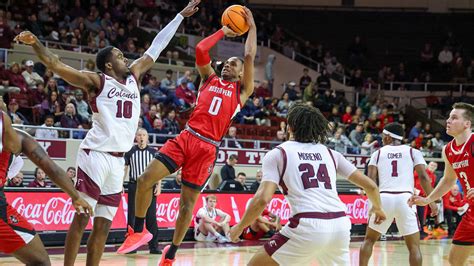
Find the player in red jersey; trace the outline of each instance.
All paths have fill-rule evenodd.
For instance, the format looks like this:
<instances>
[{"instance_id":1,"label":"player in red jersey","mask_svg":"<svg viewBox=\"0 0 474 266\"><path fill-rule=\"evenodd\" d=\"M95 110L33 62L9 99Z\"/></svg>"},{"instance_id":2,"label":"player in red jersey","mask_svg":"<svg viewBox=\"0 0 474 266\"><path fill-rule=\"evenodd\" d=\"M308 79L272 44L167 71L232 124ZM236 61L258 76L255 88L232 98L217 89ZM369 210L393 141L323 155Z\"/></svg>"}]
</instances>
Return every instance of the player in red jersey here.
<instances>
[{"instance_id":1,"label":"player in red jersey","mask_svg":"<svg viewBox=\"0 0 474 266\"><path fill-rule=\"evenodd\" d=\"M444 176L433 191L427 197L413 196L408 203L424 206L434 201L439 199L449 191L459 178L469 204L469 208L459 225L454 234L451 249L449 255L449 263L452 265L465 265L470 255L474 250L474 189L471 187L474 186L474 137L472 130L474 115L474 106L466 103L455 103L447 121L447 134L455 138L445 146L443 150L443 157L445 164Z\"/></svg>"},{"instance_id":2,"label":"player in red jersey","mask_svg":"<svg viewBox=\"0 0 474 266\"><path fill-rule=\"evenodd\" d=\"M236 33L225 27L200 42L196 47L196 64L202 80L195 108L185 129L174 139L168 141L159 151L142 176L138 179L136 203L136 214L134 232L130 231L128 237L118 251L120 253L127 253L136 249L147 242L150 234L143 227L145 214L151 200L151 192L148 193L155 183L182 167L182 186L180 202L180 209L176 224L172 245L164 247L161 265L172 265L178 247L181 243L192 219L192 211L202 188L205 184L213 169L220 141L227 131L233 117L238 113L240 109L254 90L254 60L257 48L256 37L256 27L251 11L245 8L245 17L250 27L245 45L245 55L243 60L236 57L229 58L224 64L220 79L216 74L211 66L209 51L224 36L235 37Z\"/></svg>"},{"instance_id":3,"label":"player in red jersey","mask_svg":"<svg viewBox=\"0 0 474 266\"><path fill-rule=\"evenodd\" d=\"M50 159L43 148L28 134L20 130L13 129L8 115L0 110L0 139L2 140L0 144L0 253L11 254L23 263L29 265L50 265L49 257L38 235L31 224L14 209L8 204L4 192L4 187L7 181L7 174L11 157L13 155L21 152L40 168L43 169L53 182L70 196L74 207L79 214L82 208L88 216L92 214L92 208L78 193L66 175L65 171L62 169ZM4 104L0 98L0 109Z\"/></svg>"},{"instance_id":4,"label":"player in red jersey","mask_svg":"<svg viewBox=\"0 0 474 266\"><path fill-rule=\"evenodd\" d=\"M262 213L253 223L243 230L242 238L246 240L258 240L262 238L266 233L271 232L270 235L274 234L274 233L279 231L282 227L280 223L280 217L270 212L265 208Z\"/></svg>"}]
</instances>

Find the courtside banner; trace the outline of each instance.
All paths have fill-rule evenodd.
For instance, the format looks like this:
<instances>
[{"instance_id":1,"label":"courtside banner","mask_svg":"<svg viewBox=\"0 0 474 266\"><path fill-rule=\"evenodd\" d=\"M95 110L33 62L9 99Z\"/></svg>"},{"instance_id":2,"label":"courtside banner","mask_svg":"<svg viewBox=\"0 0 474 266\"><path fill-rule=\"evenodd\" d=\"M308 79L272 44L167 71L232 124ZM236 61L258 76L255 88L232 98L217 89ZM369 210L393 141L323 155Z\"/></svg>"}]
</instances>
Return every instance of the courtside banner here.
<instances>
[{"instance_id":1,"label":"courtside banner","mask_svg":"<svg viewBox=\"0 0 474 266\"><path fill-rule=\"evenodd\" d=\"M5 192L8 202L14 208L32 224L37 231L64 231L68 230L74 216L75 211L68 196L61 192L43 192L37 191L31 192L23 191L21 192ZM254 194L238 194L216 193L217 201L217 207L232 216L231 225L233 225L241 219ZM179 193L162 193L157 199L157 220L159 227L164 228L173 228L178 215L179 205ZM353 195L340 195L340 197L347 207L346 213L350 217L353 224L363 224L367 223L368 211L368 201L365 196ZM291 216L291 211L288 203L281 194L276 194L266 208L278 215L282 218L282 224L285 224ZM126 229L127 205L127 194L123 194L121 203L112 224L112 229ZM194 215L205 203L205 198L208 193L203 193L196 204ZM91 229L92 224L90 222L87 229Z\"/></svg>"}]
</instances>

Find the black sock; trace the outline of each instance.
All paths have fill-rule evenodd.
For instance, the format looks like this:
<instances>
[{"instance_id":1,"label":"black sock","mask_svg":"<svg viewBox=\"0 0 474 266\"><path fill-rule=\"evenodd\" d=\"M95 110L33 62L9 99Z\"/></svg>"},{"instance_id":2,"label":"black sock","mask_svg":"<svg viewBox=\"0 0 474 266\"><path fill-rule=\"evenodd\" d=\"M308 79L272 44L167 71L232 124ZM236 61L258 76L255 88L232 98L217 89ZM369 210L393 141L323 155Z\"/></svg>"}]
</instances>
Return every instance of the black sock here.
<instances>
[{"instance_id":1,"label":"black sock","mask_svg":"<svg viewBox=\"0 0 474 266\"><path fill-rule=\"evenodd\" d=\"M175 257L176 251L177 253L178 246L177 246L173 244L171 244L171 245L165 256L166 259L171 259L172 261Z\"/></svg>"},{"instance_id":2,"label":"black sock","mask_svg":"<svg viewBox=\"0 0 474 266\"><path fill-rule=\"evenodd\" d=\"M134 230L134 232L139 233L143 231L145 218L139 217L135 217Z\"/></svg>"}]
</instances>

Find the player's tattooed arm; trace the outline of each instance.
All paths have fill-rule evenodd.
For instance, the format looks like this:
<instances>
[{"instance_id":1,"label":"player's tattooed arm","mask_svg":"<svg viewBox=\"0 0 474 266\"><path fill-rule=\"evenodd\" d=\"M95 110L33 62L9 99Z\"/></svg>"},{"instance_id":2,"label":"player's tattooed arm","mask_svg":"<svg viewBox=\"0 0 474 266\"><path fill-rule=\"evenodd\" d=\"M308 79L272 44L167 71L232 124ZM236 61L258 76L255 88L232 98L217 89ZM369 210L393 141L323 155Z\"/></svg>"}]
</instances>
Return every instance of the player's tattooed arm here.
<instances>
[{"instance_id":1,"label":"player's tattooed arm","mask_svg":"<svg viewBox=\"0 0 474 266\"><path fill-rule=\"evenodd\" d=\"M39 58L42 63L49 69L60 76L69 83L76 87L81 88L88 91L88 92L97 90L100 86L101 83L100 78L96 73L87 71L80 71L73 68L67 65L62 62L57 54L55 54L41 43L41 41L32 33L28 31L24 31L17 35L14 40L29 45L31 45L35 53Z\"/></svg>"}]
</instances>

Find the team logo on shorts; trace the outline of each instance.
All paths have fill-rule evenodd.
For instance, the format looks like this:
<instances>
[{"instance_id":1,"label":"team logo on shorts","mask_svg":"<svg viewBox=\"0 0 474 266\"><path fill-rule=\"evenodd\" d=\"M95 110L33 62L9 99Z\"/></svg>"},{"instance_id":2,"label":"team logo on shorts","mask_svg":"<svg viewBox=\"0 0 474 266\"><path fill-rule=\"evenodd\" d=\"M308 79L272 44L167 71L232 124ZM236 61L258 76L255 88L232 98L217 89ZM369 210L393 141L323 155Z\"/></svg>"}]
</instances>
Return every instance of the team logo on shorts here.
<instances>
[{"instance_id":1,"label":"team logo on shorts","mask_svg":"<svg viewBox=\"0 0 474 266\"><path fill-rule=\"evenodd\" d=\"M9 218L10 220L10 224L17 224L19 221L17 217L13 215L12 214Z\"/></svg>"}]
</instances>

